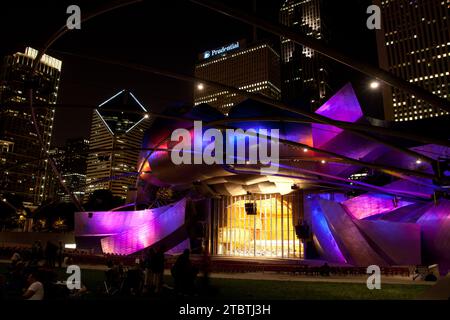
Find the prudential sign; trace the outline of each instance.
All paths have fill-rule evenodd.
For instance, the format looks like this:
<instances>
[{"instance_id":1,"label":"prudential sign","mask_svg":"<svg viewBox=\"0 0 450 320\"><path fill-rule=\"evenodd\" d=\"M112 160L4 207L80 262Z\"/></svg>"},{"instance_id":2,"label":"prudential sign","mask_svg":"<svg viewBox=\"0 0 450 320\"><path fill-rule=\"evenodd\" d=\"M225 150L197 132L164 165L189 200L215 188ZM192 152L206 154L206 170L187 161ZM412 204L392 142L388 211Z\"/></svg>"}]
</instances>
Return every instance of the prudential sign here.
<instances>
[{"instance_id":1,"label":"prudential sign","mask_svg":"<svg viewBox=\"0 0 450 320\"><path fill-rule=\"evenodd\" d=\"M203 54L203 59L208 59L218 55L220 55L236 49L240 48L240 42L238 41L236 42L235 42L226 46L224 46L220 48L208 51L205 51Z\"/></svg>"}]
</instances>

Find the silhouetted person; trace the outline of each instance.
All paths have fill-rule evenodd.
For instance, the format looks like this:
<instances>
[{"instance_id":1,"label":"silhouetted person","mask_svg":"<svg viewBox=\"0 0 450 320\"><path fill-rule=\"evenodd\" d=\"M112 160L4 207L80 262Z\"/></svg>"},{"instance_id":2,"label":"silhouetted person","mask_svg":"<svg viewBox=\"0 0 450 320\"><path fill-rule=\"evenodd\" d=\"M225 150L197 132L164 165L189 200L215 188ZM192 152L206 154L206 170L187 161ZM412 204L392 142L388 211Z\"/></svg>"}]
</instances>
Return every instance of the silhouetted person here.
<instances>
[{"instance_id":1,"label":"silhouetted person","mask_svg":"<svg viewBox=\"0 0 450 320\"><path fill-rule=\"evenodd\" d=\"M320 271L321 276L330 276L330 268L328 264L328 263L325 262L325 264L321 266Z\"/></svg>"},{"instance_id":2,"label":"silhouetted person","mask_svg":"<svg viewBox=\"0 0 450 320\"><path fill-rule=\"evenodd\" d=\"M33 244L31 251L31 259L34 263L35 262L38 260L38 241L35 241Z\"/></svg>"},{"instance_id":3,"label":"silhouetted person","mask_svg":"<svg viewBox=\"0 0 450 320\"><path fill-rule=\"evenodd\" d=\"M212 287L210 283L210 279L209 276L211 272L211 258L208 251L207 250L203 250L203 255L201 268L203 275L199 280L200 280L200 290L202 295L209 296L212 294L216 294L217 292L216 288Z\"/></svg>"},{"instance_id":4,"label":"silhouetted person","mask_svg":"<svg viewBox=\"0 0 450 320\"><path fill-rule=\"evenodd\" d=\"M105 273L106 278L106 282L112 294L121 290L121 278L122 276L120 272L118 267L114 265L113 261L109 260L108 259L107 265L108 269Z\"/></svg>"},{"instance_id":5,"label":"silhouetted person","mask_svg":"<svg viewBox=\"0 0 450 320\"><path fill-rule=\"evenodd\" d=\"M174 278L175 286L176 290L182 293L190 293L194 290L195 278L197 274L197 270L192 266L190 259L190 253L189 249L185 249L183 253L179 256L172 268L172 274Z\"/></svg>"},{"instance_id":6,"label":"silhouetted person","mask_svg":"<svg viewBox=\"0 0 450 320\"><path fill-rule=\"evenodd\" d=\"M57 251L58 248L51 242L49 240L46 245L45 252L46 261L48 266L52 268L56 267L55 266Z\"/></svg>"},{"instance_id":7,"label":"silhouetted person","mask_svg":"<svg viewBox=\"0 0 450 320\"><path fill-rule=\"evenodd\" d=\"M6 296L6 279L1 273L0 275L0 301L5 300Z\"/></svg>"},{"instance_id":8,"label":"silhouetted person","mask_svg":"<svg viewBox=\"0 0 450 320\"><path fill-rule=\"evenodd\" d=\"M41 241L38 241L36 247L36 260L39 261L43 259L44 257L44 251L42 246Z\"/></svg>"},{"instance_id":9,"label":"silhouetted person","mask_svg":"<svg viewBox=\"0 0 450 320\"><path fill-rule=\"evenodd\" d=\"M64 249L63 245L61 241L60 240L58 245L57 252L57 257L58 267L61 268L62 266L63 261Z\"/></svg>"},{"instance_id":10,"label":"silhouetted person","mask_svg":"<svg viewBox=\"0 0 450 320\"><path fill-rule=\"evenodd\" d=\"M151 265L155 255L155 251L154 248L150 248L146 250L144 258L144 287L148 290L150 290L154 285L153 281L153 277Z\"/></svg>"},{"instance_id":11,"label":"silhouetted person","mask_svg":"<svg viewBox=\"0 0 450 320\"><path fill-rule=\"evenodd\" d=\"M151 265L151 270L153 278L153 285L155 289L155 293L159 293L161 290L163 284L164 268L165 264L164 247L160 246L154 255L150 265Z\"/></svg>"},{"instance_id":12,"label":"silhouetted person","mask_svg":"<svg viewBox=\"0 0 450 320\"><path fill-rule=\"evenodd\" d=\"M437 281L437 277L431 272L429 272L425 277L424 281L425 280L426 281L433 282Z\"/></svg>"},{"instance_id":13,"label":"silhouetted person","mask_svg":"<svg viewBox=\"0 0 450 320\"><path fill-rule=\"evenodd\" d=\"M131 293L133 295L137 295L141 293L142 286L143 280L143 274L141 269L138 263L136 263L133 268L129 269L126 275L125 283L124 284L124 288L127 293Z\"/></svg>"}]
</instances>

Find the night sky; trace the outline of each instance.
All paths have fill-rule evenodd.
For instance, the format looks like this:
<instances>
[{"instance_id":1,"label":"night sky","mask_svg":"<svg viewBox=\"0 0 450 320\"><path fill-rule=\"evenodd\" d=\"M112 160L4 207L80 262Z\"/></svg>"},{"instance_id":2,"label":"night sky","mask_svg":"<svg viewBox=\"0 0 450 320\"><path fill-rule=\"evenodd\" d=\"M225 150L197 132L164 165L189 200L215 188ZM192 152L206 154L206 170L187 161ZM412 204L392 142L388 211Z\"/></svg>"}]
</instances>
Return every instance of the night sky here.
<instances>
[{"instance_id":1,"label":"night sky","mask_svg":"<svg viewBox=\"0 0 450 320\"><path fill-rule=\"evenodd\" d=\"M74 56L66 55L61 52L107 57L123 61L162 67L192 75L198 53L243 38L251 39L252 30L250 26L185 1L151 0L109 13L82 24L81 30L73 30L52 46L48 53L64 61L58 103L76 105L97 105L123 88L131 90L150 110L160 111L167 106L192 103L192 84L136 71L94 62ZM22 51L25 46L40 47L52 33L66 23L66 7L72 4L79 4L83 15L103 5L109 1L84 0L32 1L15 0L11 1L0 1L0 55ZM332 36L329 45L377 65L375 33L366 28L366 9L371 1L363 0L328 0L332 8L325 18L327 27ZM84 109L65 109L56 111L53 145L62 145L68 137L89 137L91 111ZM378 97L364 89L368 79L341 67L335 67L334 73L340 75L332 79L332 86L337 89L346 82L352 81L360 98L367 105L369 115L381 117L381 103ZM257 15L276 23L282 0L258 0ZM222 1L246 11L252 11L252 0ZM273 35L259 32L259 40L267 39L278 40Z\"/></svg>"}]
</instances>

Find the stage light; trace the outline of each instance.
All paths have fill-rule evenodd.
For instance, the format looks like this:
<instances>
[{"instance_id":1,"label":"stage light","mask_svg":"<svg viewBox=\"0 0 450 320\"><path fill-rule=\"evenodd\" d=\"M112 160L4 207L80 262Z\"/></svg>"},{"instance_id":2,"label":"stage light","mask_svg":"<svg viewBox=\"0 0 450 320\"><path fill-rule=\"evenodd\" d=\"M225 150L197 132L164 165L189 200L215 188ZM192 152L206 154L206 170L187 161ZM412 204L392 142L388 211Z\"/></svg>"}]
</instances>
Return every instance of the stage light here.
<instances>
[{"instance_id":1,"label":"stage light","mask_svg":"<svg viewBox=\"0 0 450 320\"><path fill-rule=\"evenodd\" d=\"M304 147L303 152L307 152L308 150L309 149L305 148Z\"/></svg>"},{"instance_id":2,"label":"stage light","mask_svg":"<svg viewBox=\"0 0 450 320\"><path fill-rule=\"evenodd\" d=\"M201 83L197 85L197 89L199 90L203 90L204 89L204 85Z\"/></svg>"},{"instance_id":3,"label":"stage light","mask_svg":"<svg viewBox=\"0 0 450 320\"><path fill-rule=\"evenodd\" d=\"M421 164L422 163L421 159L417 159L416 162L416 164Z\"/></svg>"},{"instance_id":4,"label":"stage light","mask_svg":"<svg viewBox=\"0 0 450 320\"><path fill-rule=\"evenodd\" d=\"M327 162L325 160L321 160L321 163L324 164Z\"/></svg>"}]
</instances>

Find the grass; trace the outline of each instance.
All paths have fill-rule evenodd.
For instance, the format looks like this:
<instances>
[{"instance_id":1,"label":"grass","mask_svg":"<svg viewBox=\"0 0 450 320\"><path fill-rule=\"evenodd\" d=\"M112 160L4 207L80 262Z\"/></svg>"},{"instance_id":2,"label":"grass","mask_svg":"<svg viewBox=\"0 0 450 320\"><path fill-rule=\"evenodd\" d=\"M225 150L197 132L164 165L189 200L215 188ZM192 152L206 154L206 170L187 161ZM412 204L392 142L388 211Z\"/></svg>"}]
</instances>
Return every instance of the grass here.
<instances>
[{"instance_id":1,"label":"grass","mask_svg":"<svg viewBox=\"0 0 450 320\"><path fill-rule=\"evenodd\" d=\"M413 284L388 284L382 285L382 290L369 290L364 283L343 283L321 282L287 281L255 280L229 279L211 278L210 282L214 290L207 295L206 299L219 300L245 300L249 299L268 300L407 300L414 299L430 286ZM103 287L104 272L97 270L82 270L82 283L92 292L86 299L106 299L102 293ZM68 276L63 269L58 269L58 280L64 280ZM175 297L172 291L167 289L163 298L171 299ZM165 276L165 283L170 286L173 286L173 281L171 277ZM6 265L0 265L0 273L6 273ZM197 298L205 300L205 296Z\"/></svg>"},{"instance_id":2,"label":"grass","mask_svg":"<svg viewBox=\"0 0 450 320\"><path fill-rule=\"evenodd\" d=\"M226 279L213 279L212 283L220 289L219 296L224 298L259 299L288 300L351 300L394 299L404 300L413 299L426 289L428 286L418 285L385 284L381 290L369 290L364 283L340 283L289 281L244 280Z\"/></svg>"}]
</instances>

